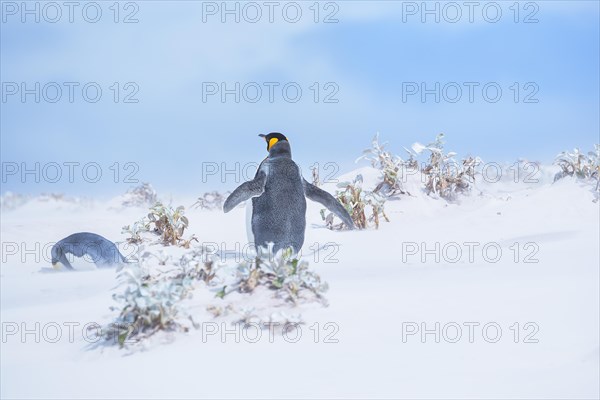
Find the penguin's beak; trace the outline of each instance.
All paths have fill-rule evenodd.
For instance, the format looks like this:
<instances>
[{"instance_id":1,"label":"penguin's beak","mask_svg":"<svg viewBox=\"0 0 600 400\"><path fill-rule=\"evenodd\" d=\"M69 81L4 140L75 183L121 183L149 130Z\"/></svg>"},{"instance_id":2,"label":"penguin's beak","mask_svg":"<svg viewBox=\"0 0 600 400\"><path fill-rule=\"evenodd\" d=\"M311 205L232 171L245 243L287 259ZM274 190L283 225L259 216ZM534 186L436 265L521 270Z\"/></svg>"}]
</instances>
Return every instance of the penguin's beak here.
<instances>
[{"instance_id":1,"label":"penguin's beak","mask_svg":"<svg viewBox=\"0 0 600 400\"><path fill-rule=\"evenodd\" d=\"M52 267L56 270L59 270L60 268L60 267L59 263L52 263Z\"/></svg>"}]
</instances>

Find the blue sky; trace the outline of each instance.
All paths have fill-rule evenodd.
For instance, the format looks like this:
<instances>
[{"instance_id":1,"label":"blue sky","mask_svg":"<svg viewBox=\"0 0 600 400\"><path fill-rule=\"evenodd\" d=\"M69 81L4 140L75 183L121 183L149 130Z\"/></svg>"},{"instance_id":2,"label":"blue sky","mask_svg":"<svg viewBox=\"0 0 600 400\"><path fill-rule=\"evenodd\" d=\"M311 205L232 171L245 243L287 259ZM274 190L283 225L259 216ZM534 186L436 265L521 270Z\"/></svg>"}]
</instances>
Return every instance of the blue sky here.
<instances>
[{"instance_id":1,"label":"blue sky","mask_svg":"<svg viewBox=\"0 0 600 400\"><path fill-rule=\"evenodd\" d=\"M336 2L333 7L320 2L319 23L314 23L313 1L299 3L303 15L297 23L287 22L277 8L271 24L262 5L263 17L255 23L229 18L224 24L219 15L202 14L214 3L187 1L142 1L137 3L136 24L114 23L113 2L101 2L102 16L98 23L87 23L76 8L73 23L68 22L65 8L59 23L35 22L29 14L25 23L3 2L0 47L3 98L0 123L2 163L30 167L67 162L98 163L104 175L97 183L85 182L77 168L73 184L65 178L53 183L8 175L1 190L33 193L56 191L79 195L117 194L132 186L123 180L125 163L131 162L140 167L134 178L153 183L160 191L194 194L215 188L235 188L237 179L201 178L202 163L216 163L230 168L259 161L266 155L264 144L256 134L280 130L290 138L295 158L306 169L314 163L336 162L342 173L354 167L353 162L377 131L396 153L416 142L429 142L441 131L446 135L448 149L463 155L475 154L489 161L511 161L520 157L548 162L561 150L577 147L591 149L599 141L599 7L596 1L519 2L519 23L514 23L514 2L498 2L503 13L497 23L487 22L478 7L471 24L460 1L462 17L456 24L445 21L455 14L441 14L437 24L431 15L409 14L408 9L423 2ZM202 102L203 82L225 82L230 87L255 82L263 88L263 95L257 103L235 102L230 94L222 104L217 94ZM56 82L63 87L63 96L57 103L35 102L30 94L22 104L19 95L6 95L7 83L27 84ZM432 93L421 102L419 94L402 96L410 83L434 88L437 81L452 99L456 85L462 88L462 96L455 104L442 97L437 104ZM69 102L64 82L97 83L104 93L98 103L87 103L76 89L74 103ZM280 89L291 81L302 89L302 98L295 103L285 101ZM502 97L495 104L484 99L480 88L489 83L502 89ZM127 81L136 83L138 103L122 103ZM277 82L273 104L268 101L266 82ZM469 103L466 82L476 82L473 101ZM337 103L323 103L323 96L336 90ZM326 24L321 20L333 10L339 22ZM120 102L113 102L113 82L119 82ZM525 96L536 91L537 103L524 103ZM535 11L536 23L523 23L525 16ZM318 82L320 102L314 103L314 82ZM116 184L113 178L115 161L121 171ZM448 2L428 2L428 7L446 7ZM119 21L134 8L120 9ZM514 101L516 86L519 90L518 102Z\"/></svg>"}]
</instances>

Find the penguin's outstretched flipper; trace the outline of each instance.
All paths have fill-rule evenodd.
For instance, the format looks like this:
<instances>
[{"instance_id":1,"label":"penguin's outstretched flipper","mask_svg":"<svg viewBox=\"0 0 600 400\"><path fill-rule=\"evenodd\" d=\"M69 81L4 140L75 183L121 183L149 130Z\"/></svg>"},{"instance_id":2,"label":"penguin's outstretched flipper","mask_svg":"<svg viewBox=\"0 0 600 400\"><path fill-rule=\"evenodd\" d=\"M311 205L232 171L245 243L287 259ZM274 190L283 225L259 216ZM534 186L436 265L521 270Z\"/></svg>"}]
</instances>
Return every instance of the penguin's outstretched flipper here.
<instances>
[{"instance_id":1,"label":"penguin's outstretched flipper","mask_svg":"<svg viewBox=\"0 0 600 400\"><path fill-rule=\"evenodd\" d=\"M264 191L266 180L266 175L264 171L260 170L259 171L253 180L243 183L232 192L226 200L223 206L224 213L228 213L230 211L242 202L248 200L253 197L260 196Z\"/></svg>"},{"instance_id":2,"label":"penguin's outstretched flipper","mask_svg":"<svg viewBox=\"0 0 600 400\"><path fill-rule=\"evenodd\" d=\"M342 220L343 223L350 229L354 229L355 226L351 217L339 201L335 199L332 195L303 179L304 192L306 197L311 200L320 203Z\"/></svg>"}]
</instances>

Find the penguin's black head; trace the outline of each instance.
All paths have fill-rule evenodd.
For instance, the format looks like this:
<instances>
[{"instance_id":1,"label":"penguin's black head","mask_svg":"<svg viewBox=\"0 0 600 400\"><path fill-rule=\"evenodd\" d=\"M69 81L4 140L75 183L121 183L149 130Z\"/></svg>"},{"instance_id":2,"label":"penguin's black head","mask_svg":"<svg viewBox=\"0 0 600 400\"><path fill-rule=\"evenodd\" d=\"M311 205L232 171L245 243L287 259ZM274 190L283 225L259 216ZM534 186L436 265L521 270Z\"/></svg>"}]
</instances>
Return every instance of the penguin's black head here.
<instances>
[{"instance_id":1,"label":"penguin's black head","mask_svg":"<svg viewBox=\"0 0 600 400\"><path fill-rule=\"evenodd\" d=\"M64 251L61 245L56 244L52 247L51 252L51 260L52 266L56 269L60 269L59 264L61 261L61 259L64 255Z\"/></svg>"},{"instance_id":2,"label":"penguin's black head","mask_svg":"<svg viewBox=\"0 0 600 400\"><path fill-rule=\"evenodd\" d=\"M259 136L264 138L267 144L267 151L271 151L272 146L281 141L286 141L287 143L288 139L282 134L277 132L273 132L266 135L262 134L259 134Z\"/></svg>"}]
</instances>

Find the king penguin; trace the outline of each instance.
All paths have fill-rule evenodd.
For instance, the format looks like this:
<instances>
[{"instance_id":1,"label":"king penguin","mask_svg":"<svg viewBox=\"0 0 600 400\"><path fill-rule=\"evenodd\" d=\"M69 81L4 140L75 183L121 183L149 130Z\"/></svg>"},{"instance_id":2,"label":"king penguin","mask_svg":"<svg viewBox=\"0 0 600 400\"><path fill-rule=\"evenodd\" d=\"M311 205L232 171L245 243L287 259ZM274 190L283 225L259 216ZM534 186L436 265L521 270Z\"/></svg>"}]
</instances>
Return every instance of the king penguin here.
<instances>
[{"instance_id":1,"label":"king penguin","mask_svg":"<svg viewBox=\"0 0 600 400\"><path fill-rule=\"evenodd\" d=\"M258 135L266 140L268 155L260 164L253 180L244 183L234 190L226 200L223 207L225 213L230 211L243 201L251 200L249 239L258 248L267 248L269 243L273 243L272 253L291 247L294 253L298 253L301 249L304 242L306 222L306 198L320 203L340 218L348 228L354 229L354 223L345 208L330 194L306 181L302 176L298 165L292 160L291 149L288 139L282 133L275 132L265 135Z\"/></svg>"},{"instance_id":2,"label":"king penguin","mask_svg":"<svg viewBox=\"0 0 600 400\"><path fill-rule=\"evenodd\" d=\"M79 232L68 236L56 243L51 250L51 258L52 264L55 269L59 269L61 264L69 270L75 270L69 261L67 255L79 258L84 258L85 261L94 263L98 267L108 267L122 265L127 263L126 259L119 251L115 244L102 236L94 233L86 232Z\"/></svg>"}]
</instances>

